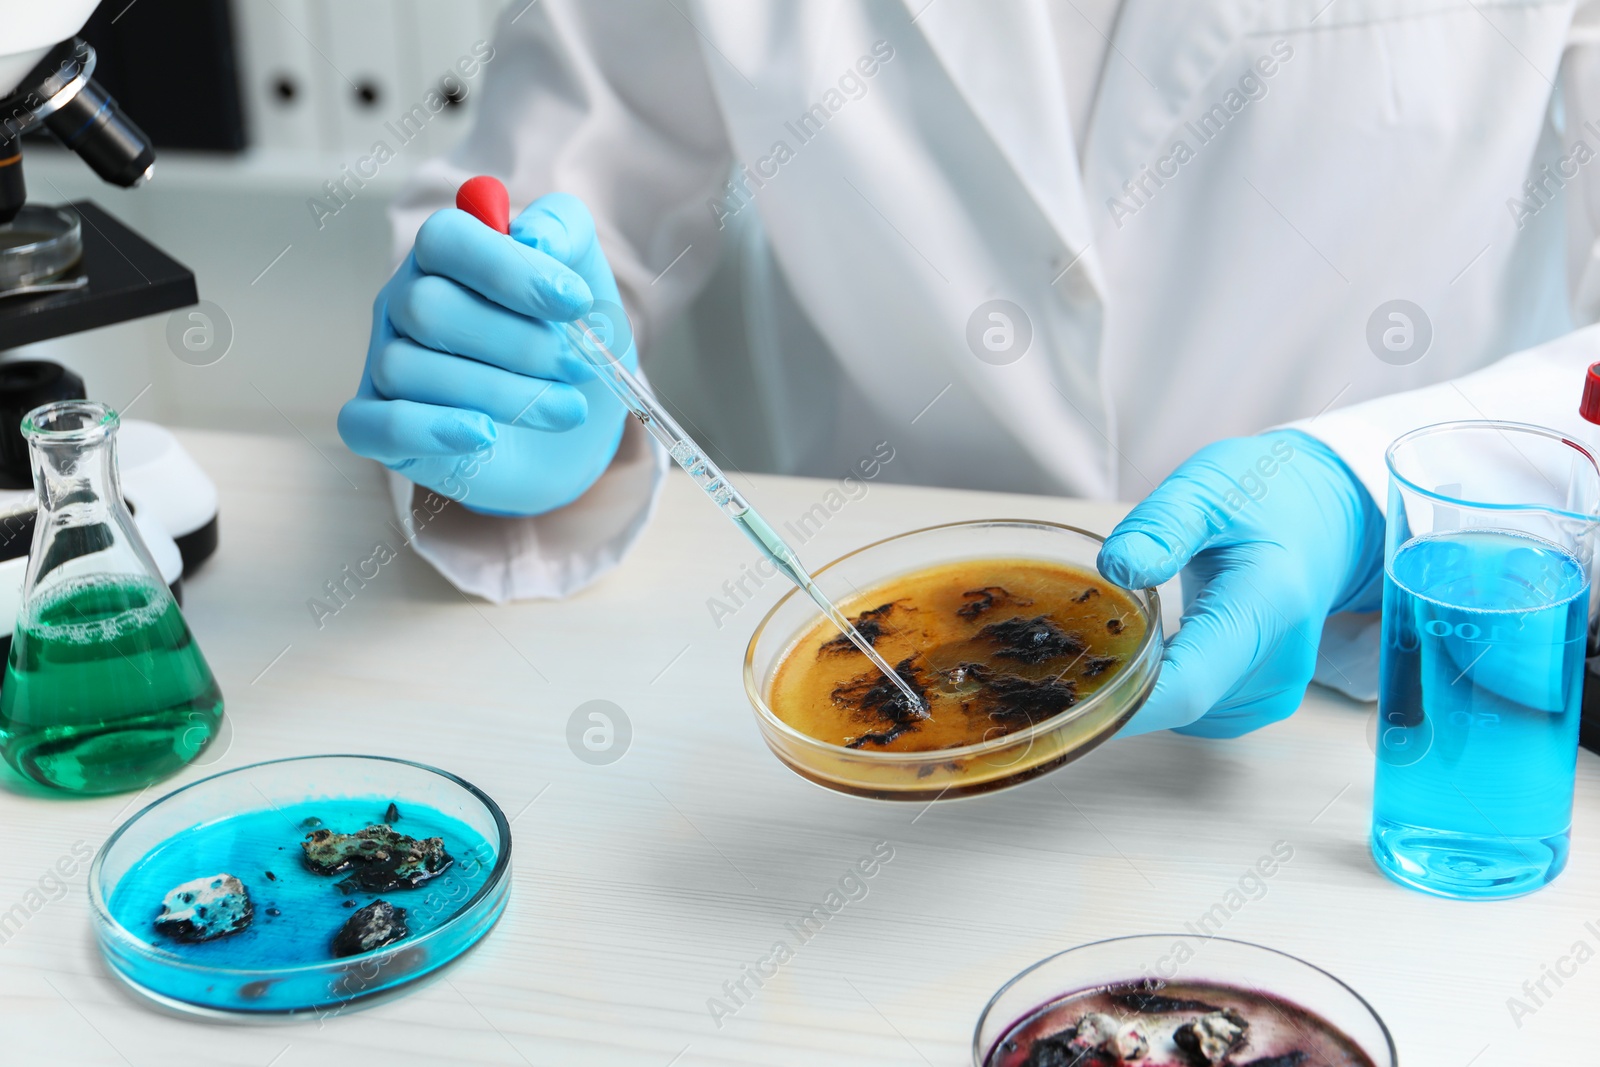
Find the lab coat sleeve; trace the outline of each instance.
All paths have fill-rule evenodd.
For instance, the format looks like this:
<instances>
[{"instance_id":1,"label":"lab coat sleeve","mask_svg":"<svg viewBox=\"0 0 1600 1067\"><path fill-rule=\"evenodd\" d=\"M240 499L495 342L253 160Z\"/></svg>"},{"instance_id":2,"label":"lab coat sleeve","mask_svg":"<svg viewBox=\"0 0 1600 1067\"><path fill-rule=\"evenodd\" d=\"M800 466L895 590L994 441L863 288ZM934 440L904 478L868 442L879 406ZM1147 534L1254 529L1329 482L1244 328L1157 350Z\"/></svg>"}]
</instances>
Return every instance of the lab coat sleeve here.
<instances>
[{"instance_id":1,"label":"lab coat sleeve","mask_svg":"<svg viewBox=\"0 0 1600 1067\"><path fill-rule=\"evenodd\" d=\"M1388 481L1385 453L1391 441L1410 430L1440 422L1489 418L1535 424L1558 430L1594 450L1600 445L1600 428L1584 421L1577 412L1587 366L1600 360L1600 324L1577 330L1545 344L1508 356L1485 368L1461 378L1356 404L1289 425L1322 440L1344 460L1382 510L1388 506ZM1323 634L1316 680L1360 700L1376 700L1379 626L1377 613L1344 613L1330 618Z\"/></svg>"},{"instance_id":2,"label":"lab coat sleeve","mask_svg":"<svg viewBox=\"0 0 1600 1067\"><path fill-rule=\"evenodd\" d=\"M1579 418L1577 411L1587 365L1600 360L1600 326L1590 325L1600 320L1600 0L1584 0L1576 8L1562 60L1561 79L1552 117L1563 144L1562 163L1555 168L1567 220L1567 294L1572 321L1584 327L1532 349L1513 354L1462 378L1357 404L1290 425L1321 439L1339 454L1383 510L1388 506L1388 478L1384 456L1389 444L1404 432L1433 423L1488 418L1530 423L1559 430L1594 449L1600 442L1600 429ZM1377 697L1380 624L1377 612L1336 614L1326 622L1315 680L1361 700ZM1556 178L1542 176L1541 197L1554 193Z\"/></svg>"},{"instance_id":3,"label":"lab coat sleeve","mask_svg":"<svg viewBox=\"0 0 1600 1067\"><path fill-rule=\"evenodd\" d=\"M1558 176L1570 181L1565 202L1568 231L1568 271L1572 311L1576 323L1600 322L1600 0L1585 0L1576 10L1563 59L1561 91L1563 136L1566 150Z\"/></svg>"},{"instance_id":4,"label":"lab coat sleeve","mask_svg":"<svg viewBox=\"0 0 1600 1067\"><path fill-rule=\"evenodd\" d=\"M513 213L547 192L577 194L590 208L643 355L670 319L692 300L715 266L719 223L709 207L731 172L731 152L707 77L696 31L670 0L543 0L536 4L512 4L502 15L484 71L474 128L453 155L421 165L391 209L397 260L409 249L423 220L449 204L462 181L480 172L499 176L508 186ZM417 552L460 588L496 601L569 595L615 566L643 531L668 465L663 451L630 419L621 447L609 470L577 501L553 512L524 518L481 515L453 504L409 535ZM402 521L412 522L429 495L393 473L390 486Z\"/></svg>"},{"instance_id":5,"label":"lab coat sleeve","mask_svg":"<svg viewBox=\"0 0 1600 1067\"><path fill-rule=\"evenodd\" d=\"M488 516L471 511L419 487L397 472L388 472L390 491L408 544L461 590L498 603L535 597L562 597L584 587L617 565L640 536L654 510L668 462L666 454L635 421L629 420L616 456L604 474L574 503L546 514L524 518Z\"/></svg>"},{"instance_id":6,"label":"lab coat sleeve","mask_svg":"<svg viewBox=\"0 0 1600 1067\"><path fill-rule=\"evenodd\" d=\"M1560 84L1551 115L1563 144L1563 164L1553 168L1556 173L1537 175L1537 192L1546 198L1560 192L1567 221L1567 292L1571 321L1583 328L1539 346L1512 355L1461 379L1365 401L1292 425L1324 440L1345 460L1382 509L1387 505L1387 474L1383 455L1391 441L1406 431L1440 421L1489 418L1532 423L1557 429L1593 446L1597 429L1576 414L1587 365L1600 359L1600 335L1590 324L1600 322L1600 0L1582 0L1575 12L1562 59Z\"/></svg>"}]
</instances>

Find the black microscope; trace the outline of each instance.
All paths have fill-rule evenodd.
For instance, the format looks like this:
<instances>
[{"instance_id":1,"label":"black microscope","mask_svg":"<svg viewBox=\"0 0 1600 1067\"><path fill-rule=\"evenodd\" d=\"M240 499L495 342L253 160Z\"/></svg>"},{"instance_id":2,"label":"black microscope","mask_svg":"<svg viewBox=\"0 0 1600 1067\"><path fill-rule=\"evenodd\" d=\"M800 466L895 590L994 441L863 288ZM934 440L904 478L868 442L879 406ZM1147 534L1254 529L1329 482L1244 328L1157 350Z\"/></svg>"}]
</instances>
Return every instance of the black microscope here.
<instances>
[{"instance_id":1,"label":"black microscope","mask_svg":"<svg viewBox=\"0 0 1600 1067\"><path fill-rule=\"evenodd\" d=\"M0 42L0 357L18 346L186 307L199 301L193 272L89 200L57 205L29 201L23 166L25 136L45 134L82 158L102 179L120 187L133 187L151 178L156 154L150 140L95 80L96 50L76 34L95 10L94 0L53 0L48 4L0 4L7 20ZM122 460L124 491L147 542L170 585L212 553L216 545L216 489L168 432L155 424L124 422ZM53 361L0 358L0 645L7 643L15 608L13 589L32 540L34 502L28 450L19 430L22 415L41 403L86 397L83 379Z\"/></svg>"},{"instance_id":2,"label":"black microscope","mask_svg":"<svg viewBox=\"0 0 1600 1067\"><path fill-rule=\"evenodd\" d=\"M147 137L94 80L95 52L83 39L74 36L49 48L0 102L0 350L194 304L198 300L193 273L90 201L60 207L28 203L23 161L23 135L42 128L80 156L105 181L132 188L151 176L156 155Z\"/></svg>"}]
</instances>

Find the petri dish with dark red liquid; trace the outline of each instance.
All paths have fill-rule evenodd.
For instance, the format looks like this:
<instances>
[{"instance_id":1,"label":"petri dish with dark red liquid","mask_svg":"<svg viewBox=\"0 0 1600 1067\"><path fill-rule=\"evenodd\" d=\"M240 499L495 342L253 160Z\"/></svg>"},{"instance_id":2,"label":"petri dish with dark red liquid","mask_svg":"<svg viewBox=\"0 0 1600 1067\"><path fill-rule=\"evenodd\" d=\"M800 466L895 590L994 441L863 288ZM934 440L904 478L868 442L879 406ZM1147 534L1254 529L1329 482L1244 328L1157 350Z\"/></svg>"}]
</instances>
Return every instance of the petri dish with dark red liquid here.
<instances>
[{"instance_id":1,"label":"petri dish with dark red liquid","mask_svg":"<svg viewBox=\"0 0 1600 1067\"><path fill-rule=\"evenodd\" d=\"M1033 964L1006 984L986 1006L973 1038L973 1067L1111 1067L1128 1062L1144 1067L1397 1067L1397 1051L1385 1024L1368 1002L1334 975L1286 953L1241 941L1174 934L1124 937L1081 945Z\"/></svg>"}]
</instances>

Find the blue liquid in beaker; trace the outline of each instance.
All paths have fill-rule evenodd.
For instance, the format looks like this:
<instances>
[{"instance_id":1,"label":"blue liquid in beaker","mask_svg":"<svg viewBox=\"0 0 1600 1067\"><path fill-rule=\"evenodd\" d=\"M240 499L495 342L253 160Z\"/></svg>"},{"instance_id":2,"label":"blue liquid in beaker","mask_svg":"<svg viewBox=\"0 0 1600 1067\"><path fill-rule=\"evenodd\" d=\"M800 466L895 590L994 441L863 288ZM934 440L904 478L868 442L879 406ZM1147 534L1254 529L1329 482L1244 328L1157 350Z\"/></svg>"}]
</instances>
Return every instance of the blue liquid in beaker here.
<instances>
[{"instance_id":1,"label":"blue liquid in beaker","mask_svg":"<svg viewBox=\"0 0 1600 1067\"><path fill-rule=\"evenodd\" d=\"M1526 535L1477 529L1417 537L1397 550L1386 574L1372 849L1381 870L1417 889L1462 898L1506 897L1530 891L1552 880L1566 864L1574 783L1589 587L1582 564L1558 545Z\"/></svg>"}]
</instances>

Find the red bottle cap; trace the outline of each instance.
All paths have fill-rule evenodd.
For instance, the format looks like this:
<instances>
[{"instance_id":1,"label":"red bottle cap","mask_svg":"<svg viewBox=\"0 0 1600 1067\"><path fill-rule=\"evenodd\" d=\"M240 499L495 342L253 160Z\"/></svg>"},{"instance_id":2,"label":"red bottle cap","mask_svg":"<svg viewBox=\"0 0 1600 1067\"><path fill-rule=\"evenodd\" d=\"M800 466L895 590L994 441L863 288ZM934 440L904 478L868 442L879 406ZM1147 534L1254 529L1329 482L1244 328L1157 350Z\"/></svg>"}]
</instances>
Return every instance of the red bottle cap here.
<instances>
[{"instance_id":1,"label":"red bottle cap","mask_svg":"<svg viewBox=\"0 0 1600 1067\"><path fill-rule=\"evenodd\" d=\"M466 181L459 188L456 197L456 206L502 234L509 234L509 197L506 188L498 179L491 176L477 176Z\"/></svg>"},{"instance_id":2,"label":"red bottle cap","mask_svg":"<svg viewBox=\"0 0 1600 1067\"><path fill-rule=\"evenodd\" d=\"M1600 424L1600 362L1589 366L1586 374L1582 399L1579 406L1579 414L1588 422Z\"/></svg>"}]
</instances>

